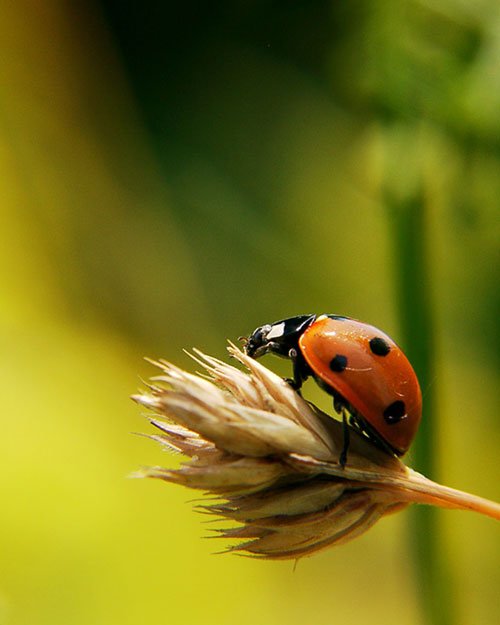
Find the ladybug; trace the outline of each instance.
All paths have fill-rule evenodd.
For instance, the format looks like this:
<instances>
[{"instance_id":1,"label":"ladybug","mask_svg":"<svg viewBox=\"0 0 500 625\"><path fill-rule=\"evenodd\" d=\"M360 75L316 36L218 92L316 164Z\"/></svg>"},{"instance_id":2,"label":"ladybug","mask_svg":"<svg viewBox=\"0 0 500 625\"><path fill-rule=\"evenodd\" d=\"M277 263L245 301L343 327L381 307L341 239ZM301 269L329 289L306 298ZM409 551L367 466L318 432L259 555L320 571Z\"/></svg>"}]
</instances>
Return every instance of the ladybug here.
<instances>
[{"instance_id":1,"label":"ladybug","mask_svg":"<svg viewBox=\"0 0 500 625\"><path fill-rule=\"evenodd\" d=\"M342 415L344 430L344 442L339 461L345 467L349 442L349 426L391 455L401 456L407 451L417 431L421 416L422 399L418 380L412 366L403 352L390 337L375 327L348 317L330 314L317 315L312 314L296 316L258 327L248 338L244 338L244 352L251 357L257 358L269 352L291 360L293 365L293 379L287 381L299 392L303 383L311 375L321 388L333 396L334 411Z\"/></svg>"}]
</instances>

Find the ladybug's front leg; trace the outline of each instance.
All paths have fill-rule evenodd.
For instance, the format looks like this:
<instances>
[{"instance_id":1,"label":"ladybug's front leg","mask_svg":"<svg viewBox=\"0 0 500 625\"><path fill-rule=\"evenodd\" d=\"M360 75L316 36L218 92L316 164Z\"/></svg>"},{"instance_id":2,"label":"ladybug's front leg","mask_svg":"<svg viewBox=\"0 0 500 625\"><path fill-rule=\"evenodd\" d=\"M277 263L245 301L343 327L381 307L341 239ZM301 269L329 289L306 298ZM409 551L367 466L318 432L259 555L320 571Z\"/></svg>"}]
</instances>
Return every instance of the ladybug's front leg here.
<instances>
[{"instance_id":1,"label":"ladybug's front leg","mask_svg":"<svg viewBox=\"0 0 500 625\"><path fill-rule=\"evenodd\" d=\"M288 353L288 356L292 362L293 370L293 378L291 379L287 378L286 380L294 390L296 390L300 396L301 394L300 390L304 381L308 378L311 373L307 364L301 353L294 348L291 348Z\"/></svg>"}]
</instances>

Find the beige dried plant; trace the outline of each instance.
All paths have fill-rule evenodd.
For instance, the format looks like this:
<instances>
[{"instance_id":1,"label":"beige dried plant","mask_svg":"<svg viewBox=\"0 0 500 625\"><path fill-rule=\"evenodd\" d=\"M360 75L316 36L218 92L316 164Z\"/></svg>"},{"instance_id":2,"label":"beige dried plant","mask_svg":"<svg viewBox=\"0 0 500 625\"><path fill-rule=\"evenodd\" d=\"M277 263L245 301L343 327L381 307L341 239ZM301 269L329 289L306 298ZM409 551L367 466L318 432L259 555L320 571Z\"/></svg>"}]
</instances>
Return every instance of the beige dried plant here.
<instances>
[{"instance_id":1,"label":"beige dried plant","mask_svg":"<svg viewBox=\"0 0 500 625\"><path fill-rule=\"evenodd\" d=\"M302 399L285 381L231 344L228 352L248 369L248 373L195 350L195 359L207 374L193 375L165 361L152 362L161 370L161 374L153 378L146 391L132 398L153 413L147 418L160 432L150 437L170 449L187 456L189 460L176 470L160 467L148 467L135 475L160 479L203 491L217 498L197 507L203 511L238 523L227 529L216 530L220 536L239 541L227 551L242 551L257 557L272 559L297 559L334 545L346 542L365 532L381 517L415 503L476 511L500 520L500 505L484 499L440 485L411 470L399 459L380 450L356 432L352 432L347 462L343 469L339 463L343 440L342 424Z\"/></svg>"}]
</instances>

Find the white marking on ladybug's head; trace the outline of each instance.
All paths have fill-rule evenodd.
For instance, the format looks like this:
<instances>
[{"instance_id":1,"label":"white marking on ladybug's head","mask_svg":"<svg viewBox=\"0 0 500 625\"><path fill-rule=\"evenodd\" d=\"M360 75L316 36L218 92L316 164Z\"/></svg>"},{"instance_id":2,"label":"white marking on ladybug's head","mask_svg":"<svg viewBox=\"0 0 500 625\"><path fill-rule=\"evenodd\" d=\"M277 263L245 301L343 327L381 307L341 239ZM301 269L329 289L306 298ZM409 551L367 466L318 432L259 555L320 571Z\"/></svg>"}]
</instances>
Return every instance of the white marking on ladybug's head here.
<instances>
[{"instance_id":1,"label":"white marking on ladybug's head","mask_svg":"<svg viewBox=\"0 0 500 625\"><path fill-rule=\"evenodd\" d=\"M266 336L266 340L269 340L281 337L283 336L285 328L285 322L280 322L282 323L274 324L269 331Z\"/></svg>"}]
</instances>

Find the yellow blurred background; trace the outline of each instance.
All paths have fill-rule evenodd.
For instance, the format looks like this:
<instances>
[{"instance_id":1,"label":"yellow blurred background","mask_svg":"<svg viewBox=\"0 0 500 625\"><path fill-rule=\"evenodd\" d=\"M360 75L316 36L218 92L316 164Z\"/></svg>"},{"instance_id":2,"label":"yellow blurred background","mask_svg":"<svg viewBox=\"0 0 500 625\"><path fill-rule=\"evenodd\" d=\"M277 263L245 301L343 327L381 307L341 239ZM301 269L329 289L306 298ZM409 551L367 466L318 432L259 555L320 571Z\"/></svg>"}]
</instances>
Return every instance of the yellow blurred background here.
<instances>
[{"instance_id":1,"label":"yellow blurred background","mask_svg":"<svg viewBox=\"0 0 500 625\"><path fill-rule=\"evenodd\" d=\"M307 312L343 313L380 326L407 348L423 381L426 426L408 463L447 484L499 501L498 458L500 427L498 418L500 182L500 10L493 0L474 3L383 0L379 2L150 2L105 0L82 3L22 0L0 4L0 249L2 429L0 439L0 553L0 623L11 625L135 625L153 623L197 625L424 624L438 617L426 598L425 565L440 567L437 593L447 620L457 625L497 623L500 576L500 532L494 521L463 512L439 511L430 521L434 543L411 510L385 519L359 540L292 565L214 554L226 545L205 538L208 528L187 502L198 494L152 481L126 479L142 464L176 465L180 460L133 433L149 429L129 397L152 371L142 356L163 357L194 370L181 348L196 347L225 359L225 338L233 339L268 321ZM320 391L308 384L307 396L328 408ZM288 365L268 359L267 364L286 375ZM432 556L418 556L423 543L432 546Z\"/></svg>"}]
</instances>

